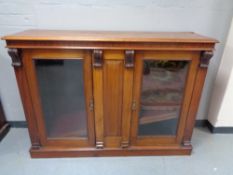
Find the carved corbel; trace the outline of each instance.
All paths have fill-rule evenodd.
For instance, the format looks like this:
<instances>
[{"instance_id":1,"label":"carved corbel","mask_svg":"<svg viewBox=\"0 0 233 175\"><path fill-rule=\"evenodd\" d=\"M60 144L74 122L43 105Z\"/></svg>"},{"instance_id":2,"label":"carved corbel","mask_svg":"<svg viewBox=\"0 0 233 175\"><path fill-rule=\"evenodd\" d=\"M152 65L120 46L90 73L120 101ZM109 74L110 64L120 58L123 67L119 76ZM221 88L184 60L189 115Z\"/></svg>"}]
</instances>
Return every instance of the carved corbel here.
<instances>
[{"instance_id":1,"label":"carved corbel","mask_svg":"<svg viewBox=\"0 0 233 175\"><path fill-rule=\"evenodd\" d=\"M203 68L207 68L209 64L209 62L213 55L213 51L203 51L202 53L201 51L200 62L200 67Z\"/></svg>"},{"instance_id":2,"label":"carved corbel","mask_svg":"<svg viewBox=\"0 0 233 175\"><path fill-rule=\"evenodd\" d=\"M8 51L8 53L12 60L12 66L17 67L23 66L22 65L22 63L21 50L13 48L9 48Z\"/></svg>"},{"instance_id":3,"label":"carved corbel","mask_svg":"<svg viewBox=\"0 0 233 175\"><path fill-rule=\"evenodd\" d=\"M126 50L125 53L125 66L126 68L130 68L134 67L134 54L135 56L134 52L135 54L134 50Z\"/></svg>"},{"instance_id":4,"label":"carved corbel","mask_svg":"<svg viewBox=\"0 0 233 175\"><path fill-rule=\"evenodd\" d=\"M93 66L96 67L102 67L103 63L103 51L101 50L94 50L93 53Z\"/></svg>"}]
</instances>

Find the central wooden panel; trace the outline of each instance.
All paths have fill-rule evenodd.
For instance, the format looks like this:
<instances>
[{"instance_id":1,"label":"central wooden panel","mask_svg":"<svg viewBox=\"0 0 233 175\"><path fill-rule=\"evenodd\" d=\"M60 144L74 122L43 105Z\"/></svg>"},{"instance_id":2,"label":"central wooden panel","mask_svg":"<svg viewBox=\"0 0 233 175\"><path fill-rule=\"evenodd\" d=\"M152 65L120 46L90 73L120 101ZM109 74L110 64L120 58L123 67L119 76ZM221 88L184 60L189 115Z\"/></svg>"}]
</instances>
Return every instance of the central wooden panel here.
<instances>
[{"instance_id":1,"label":"central wooden panel","mask_svg":"<svg viewBox=\"0 0 233 175\"><path fill-rule=\"evenodd\" d=\"M95 127L96 135L96 148L110 147L112 148L121 147L123 143L128 143L128 139L129 128L128 125L129 121L127 120L130 116L128 111L131 98L124 99L124 92L128 92L130 87L124 85L127 80L129 83L132 82L132 76L127 75L129 74L133 75L131 71L126 70L125 65L125 56L124 51L104 50L103 55L99 55L99 59L103 59L102 61L98 60L101 63L99 67L94 67L93 74L94 80L97 84L94 84L94 91L95 111L95 115L96 129ZM96 60L94 58L94 65ZM102 51L96 51L100 53ZM126 126L128 129L125 129Z\"/></svg>"},{"instance_id":2,"label":"central wooden panel","mask_svg":"<svg viewBox=\"0 0 233 175\"><path fill-rule=\"evenodd\" d=\"M123 82L123 61L121 60L106 60L104 64L103 74L104 78L103 80L104 82L104 131L104 135L107 136L120 136L121 134L122 112Z\"/></svg>"}]
</instances>

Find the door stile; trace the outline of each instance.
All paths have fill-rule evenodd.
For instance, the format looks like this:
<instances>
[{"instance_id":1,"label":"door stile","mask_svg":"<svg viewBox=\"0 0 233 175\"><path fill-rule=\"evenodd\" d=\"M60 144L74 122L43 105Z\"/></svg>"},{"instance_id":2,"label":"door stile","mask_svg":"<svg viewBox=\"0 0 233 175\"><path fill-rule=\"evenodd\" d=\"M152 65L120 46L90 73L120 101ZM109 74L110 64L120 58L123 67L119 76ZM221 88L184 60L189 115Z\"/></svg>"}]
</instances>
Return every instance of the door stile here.
<instances>
[{"instance_id":1,"label":"door stile","mask_svg":"<svg viewBox=\"0 0 233 175\"><path fill-rule=\"evenodd\" d=\"M190 106L192 94L193 93L195 80L197 73L199 65L199 52L193 52L192 55L192 57L190 61L189 70L188 74L186 78L186 84L184 93L183 98L183 102L181 107L179 123L177 133L176 141L177 143L181 143L184 135L185 126L186 118L187 120L188 111Z\"/></svg>"},{"instance_id":2,"label":"door stile","mask_svg":"<svg viewBox=\"0 0 233 175\"><path fill-rule=\"evenodd\" d=\"M94 50L93 53L92 57L93 71L93 83L94 97L94 101L95 125L95 130L96 148L103 148L104 146L104 113L103 102L104 98L103 86L103 67L103 51L101 50Z\"/></svg>"},{"instance_id":3,"label":"door stile","mask_svg":"<svg viewBox=\"0 0 233 175\"><path fill-rule=\"evenodd\" d=\"M130 133L131 123L131 119L133 104L133 99L132 101L133 93L133 89L134 69L135 65L134 67L135 56L134 51L130 50L126 50L128 51L125 51L125 61L124 67L125 65L124 72L123 88L123 92L122 119L122 137L121 146L122 148L126 148L130 146Z\"/></svg>"},{"instance_id":4,"label":"door stile","mask_svg":"<svg viewBox=\"0 0 233 175\"><path fill-rule=\"evenodd\" d=\"M132 99L133 105L132 115L131 124L131 144L134 145L136 144L137 140L137 135L138 129L137 125L139 121L137 115L139 113L140 105L140 93L138 92L141 92L141 83L138 82L142 82L142 74L141 74L143 66L142 61L143 56L144 58L144 54L141 52L137 52L135 56L135 62L134 73L133 90L133 95Z\"/></svg>"}]
</instances>

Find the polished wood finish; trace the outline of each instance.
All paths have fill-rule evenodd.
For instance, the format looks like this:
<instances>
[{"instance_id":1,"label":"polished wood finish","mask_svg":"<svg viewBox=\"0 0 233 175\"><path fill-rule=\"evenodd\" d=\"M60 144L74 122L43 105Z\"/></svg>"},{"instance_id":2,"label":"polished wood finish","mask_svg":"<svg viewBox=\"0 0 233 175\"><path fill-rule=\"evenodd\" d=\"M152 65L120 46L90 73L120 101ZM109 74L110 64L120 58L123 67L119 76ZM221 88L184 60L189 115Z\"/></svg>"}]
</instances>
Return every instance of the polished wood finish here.
<instances>
[{"instance_id":1,"label":"polished wood finish","mask_svg":"<svg viewBox=\"0 0 233 175\"><path fill-rule=\"evenodd\" d=\"M127 119L129 116L125 116L125 110L126 110L122 103L123 101L123 96L124 90L127 90L124 79L128 80L128 76L134 76L132 74L128 75L128 71L124 69L124 65L125 55L123 51L118 51L108 50L104 51L103 58L103 63L104 63L102 68L98 68L94 67L94 82L94 89L96 96L95 101L95 105L100 105L100 107L95 106L96 110L95 116L97 124L96 125L96 140L99 136L98 133L100 133L101 139L103 143L103 147L119 147L122 145L126 146L128 140L122 142L122 134L123 134L122 130L124 130L124 135L128 138L127 132L127 128L124 128L123 125L127 125L129 123ZM118 76L112 76L116 74ZM101 77L95 77L99 75ZM99 90L97 93L95 90ZM131 104L131 101L127 102ZM132 77L131 80L128 81L132 81Z\"/></svg>"},{"instance_id":2,"label":"polished wood finish","mask_svg":"<svg viewBox=\"0 0 233 175\"><path fill-rule=\"evenodd\" d=\"M35 149L39 149L41 142L39 138L39 134L37 122L35 116L35 115L32 104L31 94L29 92L28 94L29 88L28 81L26 75L25 71L26 71L24 67L25 67L25 58L24 60L22 59L23 57L27 57L24 51L21 58L22 60L22 66L20 67L15 67L15 73L18 85L19 90L21 97L24 109L26 119L28 123L28 126L30 138L32 144L32 148Z\"/></svg>"},{"instance_id":3,"label":"polished wood finish","mask_svg":"<svg viewBox=\"0 0 233 175\"><path fill-rule=\"evenodd\" d=\"M103 101L104 109L104 135L105 139L106 147L118 147L120 146L122 122L122 104L123 92L122 94L123 88L123 62L120 58L124 58L122 53L115 53L116 61L113 56L113 58L109 57L107 53L105 53L105 63L103 69L103 83L104 97ZM113 75L118 75L116 76L111 76Z\"/></svg>"},{"instance_id":4,"label":"polished wood finish","mask_svg":"<svg viewBox=\"0 0 233 175\"><path fill-rule=\"evenodd\" d=\"M32 157L64 157L87 156L121 156L144 155L185 155L190 154L192 149L191 142L191 138L199 102L210 58L213 56L214 47L217 40L206 37L190 32L117 32L71 31L35 30L30 30L15 34L3 37L6 41L15 71L29 129L32 146L30 152ZM44 118L41 103L41 98L38 88L38 81L36 75L34 61L36 59L46 60L49 59L62 60L71 59L84 61L84 89L87 118L88 138L65 139L63 138L57 139L49 139L46 132ZM141 96L143 63L144 60L175 61L185 61L189 63L182 100L181 107L176 135L146 136L138 136L138 128ZM158 121L164 119L159 118Z\"/></svg>"},{"instance_id":5,"label":"polished wood finish","mask_svg":"<svg viewBox=\"0 0 233 175\"><path fill-rule=\"evenodd\" d=\"M16 34L3 37L2 39L6 40L8 48L30 48L71 49L99 49L138 50L184 50L211 51L217 41L217 40L199 35L192 32L118 32L84 31L67 31L45 30L28 30Z\"/></svg>"},{"instance_id":6,"label":"polished wood finish","mask_svg":"<svg viewBox=\"0 0 233 175\"><path fill-rule=\"evenodd\" d=\"M134 52L130 51L129 56L131 60L133 56L133 61L130 61L130 66L127 66L125 70L124 68L123 92L122 107L122 131L121 146L122 148L126 148L129 147L130 141L130 136L131 122L132 110L133 98L132 100L133 93L132 86L133 88L134 74L134 68L133 70L134 64ZM125 59L127 59L127 56L125 56ZM127 62L126 60L125 62Z\"/></svg>"},{"instance_id":7,"label":"polished wood finish","mask_svg":"<svg viewBox=\"0 0 233 175\"><path fill-rule=\"evenodd\" d=\"M39 41L94 41L101 42L99 41L127 42L167 42L196 43L214 43L218 42L217 40L199 35L192 32L132 32L110 31L82 31L62 30L28 30L4 37L1 39L8 40L17 40L24 41L28 40Z\"/></svg>"},{"instance_id":8,"label":"polished wood finish","mask_svg":"<svg viewBox=\"0 0 233 175\"><path fill-rule=\"evenodd\" d=\"M98 157L103 156L107 157L112 156L144 156L165 155L170 155L168 156L175 155L189 155L191 152L191 147L185 146L180 147L178 146L169 146L163 147L165 146L161 146L157 147L149 148L131 147L126 149L117 148L113 149L109 148L105 149L92 149L94 148L81 149L73 148L75 149L63 148L65 149L55 148L47 148L35 149L31 148L30 151L32 159L33 158L44 158L65 157L91 157L89 156Z\"/></svg>"},{"instance_id":9,"label":"polished wood finish","mask_svg":"<svg viewBox=\"0 0 233 175\"><path fill-rule=\"evenodd\" d=\"M205 78L207 71L206 69L201 67L202 68L199 68L196 76L195 81L194 87L191 99L190 107L188 113L186 121L185 132L184 130L183 144L186 146L191 146L191 138L193 131L193 127L194 129L196 115L198 108L198 106L201 96L202 89L204 85Z\"/></svg>"},{"instance_id":10,"label":"polished wood finish","mask_svg":"<svg viewBox=\"0 0 233 175\"><path fill-rule=\"evenodd\" d=\"M164 43L151 43L147 42L143 43L139 42L130 42L126 44L125 42L97 42L69 41L17 41L13 41L9 40L11 41L7 41L7 47L10 48L34 49L66 49L100 49L121 50L163 50L170 51L168 50L191 51L204 51L202 50L211 51L214 47L214 43L168 43L170 42Z\"/></svg>"}]
</instances>

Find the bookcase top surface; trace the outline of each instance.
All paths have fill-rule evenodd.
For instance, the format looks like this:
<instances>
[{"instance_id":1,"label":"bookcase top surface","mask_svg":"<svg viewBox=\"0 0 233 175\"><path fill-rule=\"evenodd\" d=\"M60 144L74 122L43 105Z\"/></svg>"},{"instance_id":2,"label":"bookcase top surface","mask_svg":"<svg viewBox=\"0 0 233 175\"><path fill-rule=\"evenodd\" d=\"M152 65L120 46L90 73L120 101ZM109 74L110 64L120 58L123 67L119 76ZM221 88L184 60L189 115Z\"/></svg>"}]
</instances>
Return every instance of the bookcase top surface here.
<instances>
[{"instance_id":1,"label":"bookcase top surface","mask_svg":"<svg viewBox=\"0 0 233 175\"><path fill-rule=\"evenodd\" d=\"M98 42L96 41L105 42L163 42L192 43L215 43L219 42L215 39L207 37L197 34L193 32L134 32L112 31L86 31L64 30L39 30L31 29L33 30L28 30L14 34L2 37L3 40L13 40L30 41L28 40L35 41L89 41Z\"/></svg>"}]
</instances>

